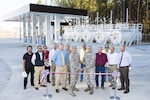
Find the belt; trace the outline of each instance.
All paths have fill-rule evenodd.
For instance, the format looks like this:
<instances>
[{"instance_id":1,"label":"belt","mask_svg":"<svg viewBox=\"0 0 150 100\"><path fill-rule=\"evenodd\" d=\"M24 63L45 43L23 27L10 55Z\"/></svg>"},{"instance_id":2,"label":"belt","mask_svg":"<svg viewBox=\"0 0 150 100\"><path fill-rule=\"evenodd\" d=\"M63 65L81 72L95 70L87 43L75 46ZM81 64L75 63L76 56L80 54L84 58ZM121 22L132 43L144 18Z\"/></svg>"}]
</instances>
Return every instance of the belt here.
<instances>
[{"instance_id":1,"label":"belt","mask_svg":"<svg viewBox=\"0 0 150 100\"><path fill-rule=\"evenodd\" d=\"M109 64L109 66L114 66L118 64L116 64Z\"/></svg>"},{"instance_id":2,"label":"belt","mask_svg":"<svg viewBox=\"0 0 150 100\"><path fill-rule=\"evenodd\" d=\"M103 66L105 65L95 65L99 67Z\"/></svg>"},{"instance_id":3,"label":"belt","mask_svg":"<svg viewBox=\"0 0 150 100\"><path fill-rule=\"evenodd\" d=\"M65 65L63 66L56 66L59 67L67 67Z\"/></svg>"},{"instance_id":4,"label":"belt","mask_svg":"<svg viewBox=\"0 0 150 100\"><path fill-rule=\"evenodd\" d=\"M120 66L120 68L123 68L128 67L130 66Z\"/></svg>"}]
</instances>

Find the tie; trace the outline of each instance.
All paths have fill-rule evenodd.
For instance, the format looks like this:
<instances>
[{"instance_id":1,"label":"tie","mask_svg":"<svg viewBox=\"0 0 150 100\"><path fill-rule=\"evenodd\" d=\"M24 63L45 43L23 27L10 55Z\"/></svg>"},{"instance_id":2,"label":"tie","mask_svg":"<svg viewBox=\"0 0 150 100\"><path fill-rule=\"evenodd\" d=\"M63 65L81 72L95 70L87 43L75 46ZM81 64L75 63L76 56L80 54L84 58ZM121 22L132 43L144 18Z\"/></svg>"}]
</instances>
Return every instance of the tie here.
<instances>
[{"instance_id":1,"label":"tie","mask_svg":"<svg viewBox=\"0 0 150 100\"><path fill-rule=\"evenodd\" d=\"M119 63L119 67L120 67L122 60L123 56L123 52L122 51L120 62Z\"/></svg>"},{"instance_id":2,"label":"tie","mask_svg":"<svg viewBox=\"0 0 150 100\"><path fill-rule=\"evenodd\" d=\"M62 63L63 67L65 65L64 62L64 55L62 51L61 51Z\"/></svg>"}]
</instances>

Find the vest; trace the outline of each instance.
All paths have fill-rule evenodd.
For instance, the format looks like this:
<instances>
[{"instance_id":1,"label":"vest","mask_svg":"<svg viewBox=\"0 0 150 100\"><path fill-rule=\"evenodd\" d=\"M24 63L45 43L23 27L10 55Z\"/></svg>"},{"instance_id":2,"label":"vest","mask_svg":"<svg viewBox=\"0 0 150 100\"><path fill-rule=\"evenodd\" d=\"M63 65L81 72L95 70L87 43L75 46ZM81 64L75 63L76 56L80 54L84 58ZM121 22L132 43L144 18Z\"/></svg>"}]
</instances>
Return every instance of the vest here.
<instances>
[{"instance_id":1,"label":"vest","mask_svg":"<svg viewBox=\"0 0 150 100\"><path fill-rule=\"evenodd\" d=\"M40 56L38 52L35 53L36 57L35 62L35 66L43 66L44 64L44 53L42 53L42 59L41 61Z\"/></svg>"}]
</instances>

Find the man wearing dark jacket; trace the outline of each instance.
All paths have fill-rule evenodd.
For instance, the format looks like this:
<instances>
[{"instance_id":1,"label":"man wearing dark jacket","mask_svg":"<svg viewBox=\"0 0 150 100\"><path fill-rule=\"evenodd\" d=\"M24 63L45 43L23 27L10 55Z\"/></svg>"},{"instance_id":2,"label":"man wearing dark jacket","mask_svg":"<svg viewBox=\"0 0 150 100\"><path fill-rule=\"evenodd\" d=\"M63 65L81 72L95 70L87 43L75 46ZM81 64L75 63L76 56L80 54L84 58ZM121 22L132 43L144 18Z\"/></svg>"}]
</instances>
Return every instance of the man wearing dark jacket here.
<instances>
[{"instance_id":1,"label":"man wearing dark jacket","mask_svg":"<svg viewBox=\"0 0 150 100\"><path fill-rule=\"evenodd\" d=\"M39 88L38 87L39 79L39 75L41 78L41 73L43 69L44 71L44 53L42 49L42 46L39 46L37 47L38 51L34 54L33 55L31 60L34 66L35 73L35 77L34 81L35 89L38 90ZM40 84L40 86L45 87L46 87L44 84L43 80Z\"/></svg>"}]
</instances>

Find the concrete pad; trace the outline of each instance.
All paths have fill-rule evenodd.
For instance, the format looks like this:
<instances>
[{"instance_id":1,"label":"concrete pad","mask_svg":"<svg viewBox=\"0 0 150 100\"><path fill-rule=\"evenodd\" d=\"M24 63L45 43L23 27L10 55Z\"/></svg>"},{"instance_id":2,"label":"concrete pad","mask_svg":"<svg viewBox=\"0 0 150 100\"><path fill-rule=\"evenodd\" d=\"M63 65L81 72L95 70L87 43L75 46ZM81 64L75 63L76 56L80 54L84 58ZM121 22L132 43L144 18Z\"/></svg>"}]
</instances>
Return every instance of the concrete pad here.
<instances>
[{"instance_id":1,"label":"concrete pad","mask_svg":"<svg viewBox=\"0 0 150 100\"><path fill-rule=\"evenodd\" d=\"M28 85L26 90L23 89L23 78L21 74L23 70L22 63L22 57L23 55L26 51L26 47L28 44L21 43L20 44L18 39L0 39L0 78L1 78L0 85L0 90L1 88L0 95L0 100L43 100L42 96L46 93L46 88L41 87L40 86L38 91L33 88L35 87L30 86L30 82L28 79ZM131 53L133 58L133 62L132 66L133 66L132 70L130 70L130 79L131 83L130 87L130 91L128 94L124 94L123 91L118 91L117 89L117 96L119 96L121 100L149 100L150 96L149 94L150 92L150 77L149 79L150 69L149 63L150 61L150 45L146 44L148 45L144 45L127 47L125 49ZM51 87L51 83L48 83L48 90L51 95L52 93L52 98L49 99L53 100L84 100L82 99L91 100L109 100L111 95L113 95L114 91L109 87L109 83L105 82L105 90L100 89L102 88L96 89L93 95L88 95L90 94L83 92L86 87L85 79L82 83L80 82L77 83L77 87L81 90L78 92L76 92L77 96L75 97L70 96L69 91L63 91L60 85L60 93L56 93L55 91L55 87ZM76 42L70 42L71 46L75 45L78 47L78 51L79 51L82 45L82 43ZM87 44L91 44L93 48L93 52L96 52L99 45L100 44L94 43L89 43ZM33 51L36 52L36 47L34 44L33 49ZM116 47L116 51L119 51L119 46L114 46ZM120 81L117 86L119 89L120 85ZM49 46L50 50L52 45Z\"/></svg>"}]
</instances>

